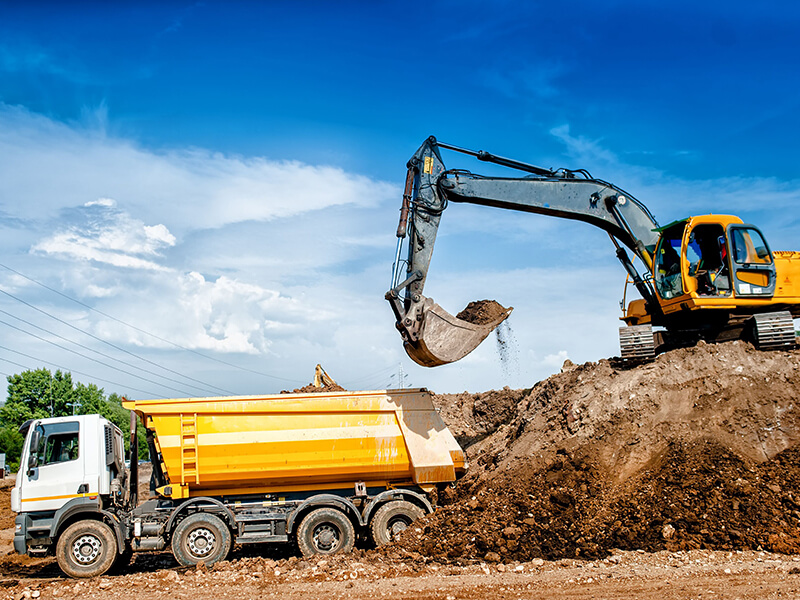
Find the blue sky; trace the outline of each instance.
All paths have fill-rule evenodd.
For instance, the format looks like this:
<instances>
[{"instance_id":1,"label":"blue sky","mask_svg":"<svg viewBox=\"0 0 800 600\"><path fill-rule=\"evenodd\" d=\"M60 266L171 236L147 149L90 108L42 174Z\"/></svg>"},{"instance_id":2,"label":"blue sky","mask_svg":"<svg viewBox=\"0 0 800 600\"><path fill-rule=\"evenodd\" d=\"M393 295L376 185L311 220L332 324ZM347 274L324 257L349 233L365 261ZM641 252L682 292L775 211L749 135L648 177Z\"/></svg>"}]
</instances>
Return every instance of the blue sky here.
<instances>
[{"instance_id":1,"label":"blue sky","mask_svg":"<svg viewBox=\"0 0 800 600\"><path fill-rule=\"evenodd\" d=\"M797 138L800 133L799 9L795 3L644 2L433 2L418 5L386 2L0 3L0 247L3 264L84 304L75 303L1 267L0 280L0 310L47 330L115 356L120 352L96 338L236 394L270 392L306 384L317 361L349 388L396 385L401 364L407 383L447 391L529 386L559 368L563 359L594 360L617 353L616 328L624 276L604 235L588 226L476 207L453 206L444 217L426 292L454 314L470 300L489 297L517 307L510 321L517 347L510 365L501 365L491 339L462 362L429 371L406 360L383 295L388 286L405 162L427 135L549 167L585 168L643 200L662 223L694 213L731 212L761 226L774 249L796 249L798 220ZM80 357L0 323L1 345L34 358L0 350L0 373L56 364L84 373L75 377L133 397L180 394ZM447 155L446 165L486 172L486 165ZM95 336L88 337L19 302L19 298ZM109 319L97 310L157 335L161 340Z\"/></svg>"}]
</instances>

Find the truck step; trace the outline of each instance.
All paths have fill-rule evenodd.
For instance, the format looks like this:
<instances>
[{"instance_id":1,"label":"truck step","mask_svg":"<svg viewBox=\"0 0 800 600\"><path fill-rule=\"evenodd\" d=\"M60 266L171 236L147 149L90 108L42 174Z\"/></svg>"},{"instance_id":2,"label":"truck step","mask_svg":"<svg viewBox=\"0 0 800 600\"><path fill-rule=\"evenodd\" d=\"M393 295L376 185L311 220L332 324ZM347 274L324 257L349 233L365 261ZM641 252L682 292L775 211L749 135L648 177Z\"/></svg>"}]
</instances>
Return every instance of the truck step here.
<instances>
[{"instance_id":1,"label":"truck step","mask_svg":"<svg viewBox=\"0 0 800 600\"><path fill-rule=\"evenodd\" d=\"M256 532L249 533L245 533L236 537L235 543L242 544L254 543L277 542L288 542L289 538L287 535L274 535Z\"/></svg>"},{"instance_id":2,"label":"truck step","mask_svg":"<svg viewBox=\"0 0 800 600\"><path fill-rule=\"evenodd\" d=\"M766 313L758 314L753 317L755 329L755 338L756 344L759 349L770 349L791 348L795 346L796 342L796 337L792 314L788 311L780 311L778 312Z\"/></svg>"},{"instance_id":3,"label":"truck step","mask_svg":"<svg viewBox=\"0 0 800 600\"><path fill-rule=\"evenodd\" d=\"M619 328L619 334L621 357L624 360L648 360L655 357L655 341L651 325L644 325L628 326Z\"/></svg>"}]
</instances>

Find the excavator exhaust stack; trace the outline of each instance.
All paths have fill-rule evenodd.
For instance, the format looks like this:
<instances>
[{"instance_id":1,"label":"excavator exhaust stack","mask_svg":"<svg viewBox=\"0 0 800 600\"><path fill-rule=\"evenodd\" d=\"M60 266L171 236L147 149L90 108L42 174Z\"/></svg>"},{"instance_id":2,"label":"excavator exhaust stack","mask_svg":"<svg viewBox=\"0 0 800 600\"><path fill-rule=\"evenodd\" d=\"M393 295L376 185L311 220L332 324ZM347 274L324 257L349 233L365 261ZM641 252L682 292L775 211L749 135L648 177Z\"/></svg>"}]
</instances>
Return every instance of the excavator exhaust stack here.
<instances>
[{"instance_id":1,"label":"excavator exhaust stack","mask_svg":"<svg viewBox=\"0 0 800 600\"><path fill-rule=\"evenodd\" d=\"M473 323L452 315L431 299L419 295L419 301L413 303L402 322L398 322L397 326L405 340L404 347L409 357L421 366L434 367L458 361L474 350L487 336L509 316L514 308L502 308L491 316L491 320L482 319L479 323Z\"/></svg>"}]
</instances>

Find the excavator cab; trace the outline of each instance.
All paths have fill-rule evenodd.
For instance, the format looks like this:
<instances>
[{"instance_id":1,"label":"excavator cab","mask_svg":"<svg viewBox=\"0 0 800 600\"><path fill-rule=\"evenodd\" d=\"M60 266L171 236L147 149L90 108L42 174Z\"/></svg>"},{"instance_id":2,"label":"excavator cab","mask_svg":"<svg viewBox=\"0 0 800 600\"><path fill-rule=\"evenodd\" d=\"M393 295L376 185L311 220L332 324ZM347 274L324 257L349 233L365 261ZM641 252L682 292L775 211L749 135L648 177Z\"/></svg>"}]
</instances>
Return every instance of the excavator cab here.
<instances>
[{"instance_id":1,"label":"excavator cab","mask_svg":"<svg viewBox=\"0 0 800 600\"><path fill-rule=\"evenodd\" d=\"M654 257L653 280L665 314L696 306L713 305L717 298L771 298L775 290L776 271L772 254L761 232L754 226L745 224L737 217L722 215L704 215L669 224L662 229ZM689 299L693 304L686 304Z\"/></svg>"}]
</instances>

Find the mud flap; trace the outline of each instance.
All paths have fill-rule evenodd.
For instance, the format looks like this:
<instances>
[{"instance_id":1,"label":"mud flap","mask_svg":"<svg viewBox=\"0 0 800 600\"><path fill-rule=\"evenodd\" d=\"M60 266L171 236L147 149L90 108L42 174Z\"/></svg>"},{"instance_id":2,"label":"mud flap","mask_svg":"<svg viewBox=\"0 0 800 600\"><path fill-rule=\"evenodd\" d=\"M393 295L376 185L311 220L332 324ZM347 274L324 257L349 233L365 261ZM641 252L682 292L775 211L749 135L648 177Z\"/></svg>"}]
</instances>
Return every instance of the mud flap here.
<instances>
[{"instance_id":1,"label":"mud flap","mask_svg":"<svg viewBox=\"0 0 800 600\"><path fill-rule=\"evenodd\" d=\"M409 313L412 321L419 323L416 334L408 341L404 343L405 350L410 358L422 366L431 367L439 366L457 361L469 354L499 325L509 316L514 308L509 308L492 322L478 325L457 318L445 310L431 299L423 297Z\"/></svg>"}]
</instances>

